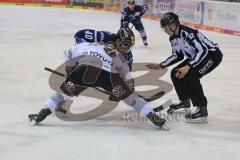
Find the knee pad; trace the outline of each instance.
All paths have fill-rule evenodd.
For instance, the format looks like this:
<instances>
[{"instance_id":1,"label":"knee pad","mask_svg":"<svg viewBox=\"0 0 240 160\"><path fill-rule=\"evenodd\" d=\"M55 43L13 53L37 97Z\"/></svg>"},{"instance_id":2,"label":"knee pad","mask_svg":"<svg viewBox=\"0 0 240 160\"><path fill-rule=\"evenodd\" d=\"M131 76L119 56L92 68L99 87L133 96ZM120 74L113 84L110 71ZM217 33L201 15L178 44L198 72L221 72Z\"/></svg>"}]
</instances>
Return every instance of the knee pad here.
<instances>
[{"instance_id":1,"label":"knee pad","mask_svg":"<svg viewBox=\"0 0 240 160\"><path fill-rule=\"evenodd\" d=\"M147 40L147 36L145 30L144 29L140 31L139 30L140 35L143 40Z\"/></svg>"},{"instance_id":2,"label":"knee pad","mask_svg":"<svg viewBox=\"0 0 240 160\"><path fill-rule=\"evenodd\" d=\"M142 37L146 37L146 33L144 29L142 30L139 31L139 32L141 36Z\"/></svg>"}]
</instances>

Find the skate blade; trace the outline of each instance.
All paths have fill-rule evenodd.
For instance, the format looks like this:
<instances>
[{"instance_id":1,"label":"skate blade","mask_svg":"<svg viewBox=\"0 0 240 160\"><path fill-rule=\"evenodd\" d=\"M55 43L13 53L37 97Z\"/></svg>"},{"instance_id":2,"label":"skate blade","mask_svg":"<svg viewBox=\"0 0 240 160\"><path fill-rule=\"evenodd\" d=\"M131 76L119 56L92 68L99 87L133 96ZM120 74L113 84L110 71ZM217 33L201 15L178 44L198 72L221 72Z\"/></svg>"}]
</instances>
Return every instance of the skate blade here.
<instances>
[{"instance_id":1,"label":"skate blade","mask_svg":"<svg viewBox=\"0 0 240 160\"><path fill-rule=\"evenodd\" d=\"M32 126L37 125L37 122L34 120L30 120L30 125Z\"/></svg>"},{"instance_id":2,"label":"skate blade","mask_svg":"<svg viewBox=\"0 0 240 160\"><path fill-rule=\"evenodd\" d=\"M208 123L207 117L200 117L202 118L190 119L186 118L186 121L185 119L186 123Z\"/></svg>"},{"instance_id":3,"label":"skate blade","mask_svg":"<svg viewBox=\"0 0 240 160\"><path fill-rule=\"evenodd\" d=\"M164 131L170 131L169 127L165 124L161 127L159 127L159 130Z\"/></svg>"},{"instance_id":4,"label":"skate blade","mask_svg":"<svg viewBox=\"0 0 240 160\"><path fill-rule=\"evenodd\" d=\"M37 124L37 123L34 119L29 117L28 119L31 126L33 126Z\"/></svg>"},{"instance_id":5,"label":"skate blade","mask_svg":"<svg viewBox=\"0 0 240 160\"><path fill-rule=\"evenodd\" d=\"M172 109L172 113L170 114L177 114L184 115L189 113L190 111L190 109L188 108L184 108L180 109L176 109L178 110Z\"/></svg>"}]
</instances>

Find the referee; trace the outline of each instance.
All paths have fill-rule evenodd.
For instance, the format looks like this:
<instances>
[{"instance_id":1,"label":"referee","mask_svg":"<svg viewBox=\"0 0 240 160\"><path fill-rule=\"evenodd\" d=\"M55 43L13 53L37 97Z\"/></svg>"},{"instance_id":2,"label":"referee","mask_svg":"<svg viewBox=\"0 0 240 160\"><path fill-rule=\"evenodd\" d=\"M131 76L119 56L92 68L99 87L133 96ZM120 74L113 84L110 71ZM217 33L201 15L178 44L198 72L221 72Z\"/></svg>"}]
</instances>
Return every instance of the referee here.
<instances>
[{"instance_id":1,"label":"referee","mask_svg":"<svg viewBox=\"0 0 240 160\"><path fill-rule=\"evenodd\" d=\"M220 50L218 45L207 38L199 31L189 27L180 24L178 16L175 13L169 12L165 13L161 19L160 24L163 29L170 37L169 39L171 44L172 50L172 54L164 61L159 64L150 64L146 66L150 69L156 69L165 68L174 64L180 61L183 61L178 65L172 69L171 74L171 78L180 102L170 106L170 110L175 111L182 109L190 108L191 105L190 100L194 107L190 112L186 113L185 117L188 122L207 122L208 111L207 110L207 104L208 102L203 90L200 80L203 76L209 73L217 67L221 63L223 54Z\"/></svg>"}]
</instances>

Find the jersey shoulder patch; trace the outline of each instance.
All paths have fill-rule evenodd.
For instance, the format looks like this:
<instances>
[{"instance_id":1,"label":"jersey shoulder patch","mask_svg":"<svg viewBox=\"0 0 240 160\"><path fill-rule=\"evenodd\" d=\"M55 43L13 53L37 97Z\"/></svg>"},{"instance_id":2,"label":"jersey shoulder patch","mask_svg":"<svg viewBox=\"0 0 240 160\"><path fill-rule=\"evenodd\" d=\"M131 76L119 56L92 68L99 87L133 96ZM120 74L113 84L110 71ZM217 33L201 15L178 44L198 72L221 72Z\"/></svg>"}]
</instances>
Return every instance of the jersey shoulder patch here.
<instances>
[{"instance_id":1,"label":"jersey shoulder patch","mask_svg":"<svg viewBox=\"0 0 240 160\"><path fill-rule=\"evenodd\" d=\"M195 39L198 32L196 29L186 26L182 26L182 29L181 34L183 35L181 35L183 38L191 41Z\"/></svg>"}]
</instances>

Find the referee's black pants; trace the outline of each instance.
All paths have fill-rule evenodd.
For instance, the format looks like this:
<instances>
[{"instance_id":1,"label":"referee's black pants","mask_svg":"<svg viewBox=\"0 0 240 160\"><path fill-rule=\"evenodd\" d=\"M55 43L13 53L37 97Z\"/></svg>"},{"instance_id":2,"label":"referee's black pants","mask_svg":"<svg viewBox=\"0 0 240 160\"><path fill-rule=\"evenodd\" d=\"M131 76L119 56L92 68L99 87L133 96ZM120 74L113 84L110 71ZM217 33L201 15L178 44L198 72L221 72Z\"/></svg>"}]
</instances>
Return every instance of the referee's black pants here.
<instances>
[{"instance_id":1,"label":"referee's black pants","mask_svg":"<svg viewBox=\"0 0 240 160\"><path fill-rule=\"evenodd\" d=\"M218 49L215 51L209 51L208 55L205 57L203 61L193 68L191 68L184 78L180 79L176 78L175 74L177 73L177 69L182 67L188 64L189 60L189 59L184 60L184 61L174 68L172 69L171 74L171 78L176 91L178 96L181 101L189 99L192 101L193 106L203 107L207 107L207 99L204 94L204 93L200 80L203 76L209 73L213 70L221 63L222 59L222 52Z\"/></svg>"}]
</instances>

